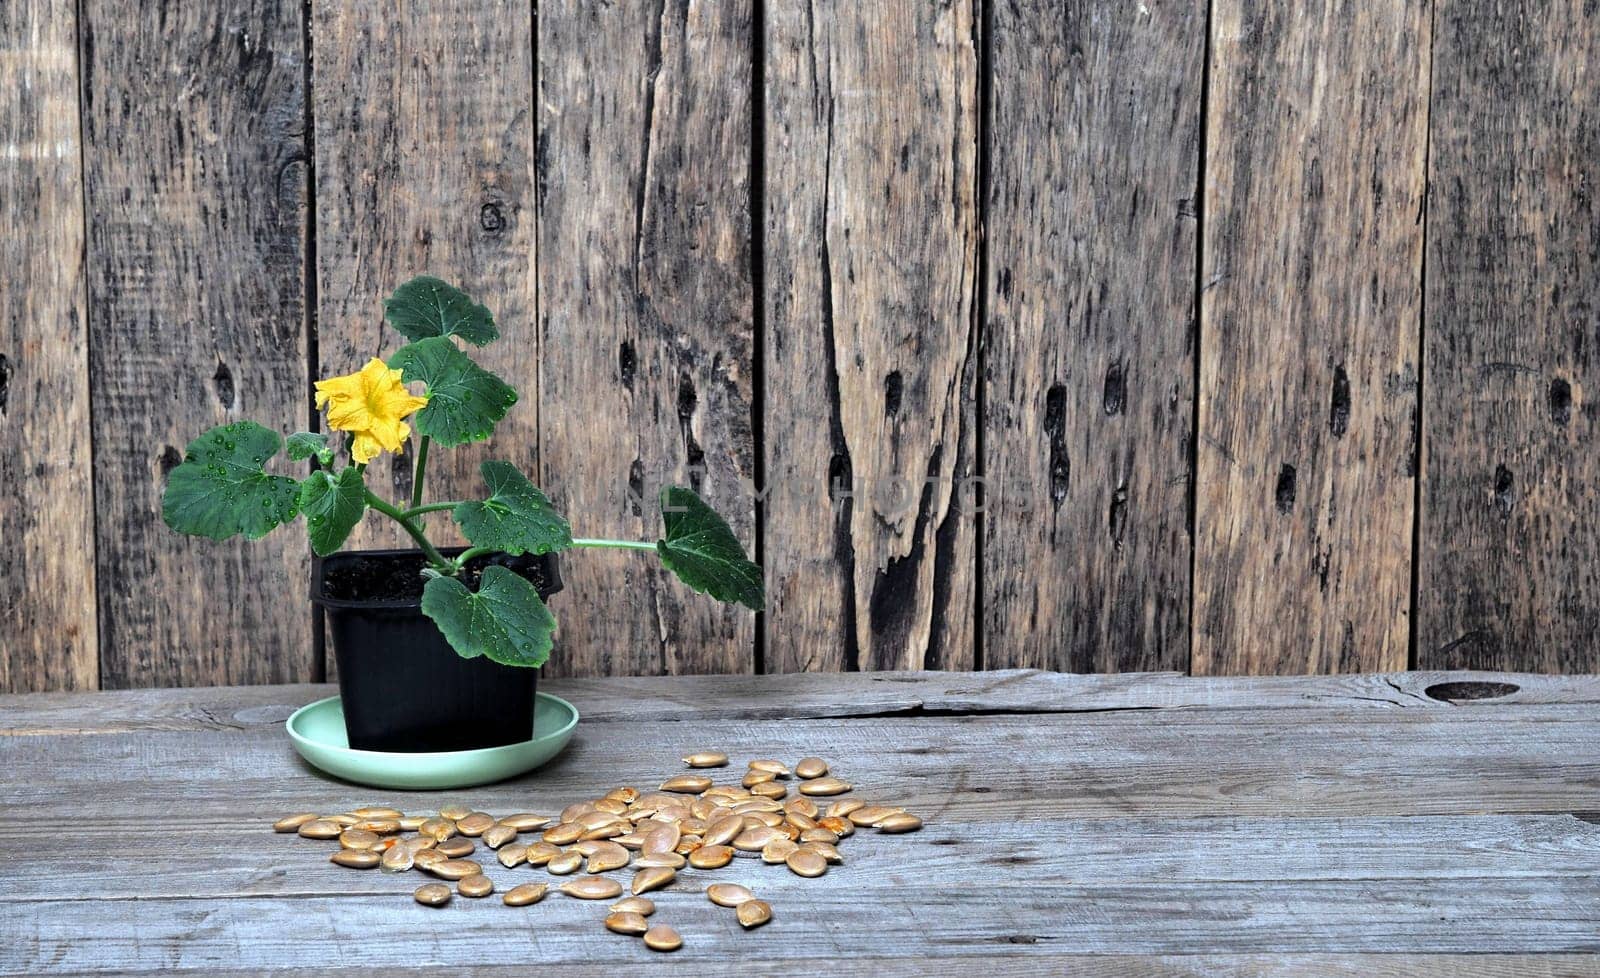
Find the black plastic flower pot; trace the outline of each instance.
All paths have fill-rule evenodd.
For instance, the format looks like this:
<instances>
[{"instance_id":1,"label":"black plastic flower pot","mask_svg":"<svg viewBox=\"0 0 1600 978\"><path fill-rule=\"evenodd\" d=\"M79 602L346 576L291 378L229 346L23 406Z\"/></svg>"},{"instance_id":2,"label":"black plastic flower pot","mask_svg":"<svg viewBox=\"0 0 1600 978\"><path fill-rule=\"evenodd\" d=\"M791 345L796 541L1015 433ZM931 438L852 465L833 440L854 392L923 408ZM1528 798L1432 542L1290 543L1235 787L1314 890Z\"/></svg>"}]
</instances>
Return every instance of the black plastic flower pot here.
<instances>
[{"instance_id":1,"label":"black plastic flower pot","mask_svg":"<svg viewBox=\"0 0 1600 978\"><path fill-rule=\"evenodd\" d=\"M324 610L338 669L338 679L349 745L357 749L394 752L433 752L482 748L522 742L532 737L537 670L502 665L484 657L460 658L421 607L423 554L416 550L344 551L313 562L311 600ZM551 555L509 557L501 555L474 558L463 571L462 581L475 590L479 572L491 563L503 565L533 583L544 600L562 588L557 558ZM462 550L442 550L445 556L457 556Z\"/></svg>"}]
</instances>

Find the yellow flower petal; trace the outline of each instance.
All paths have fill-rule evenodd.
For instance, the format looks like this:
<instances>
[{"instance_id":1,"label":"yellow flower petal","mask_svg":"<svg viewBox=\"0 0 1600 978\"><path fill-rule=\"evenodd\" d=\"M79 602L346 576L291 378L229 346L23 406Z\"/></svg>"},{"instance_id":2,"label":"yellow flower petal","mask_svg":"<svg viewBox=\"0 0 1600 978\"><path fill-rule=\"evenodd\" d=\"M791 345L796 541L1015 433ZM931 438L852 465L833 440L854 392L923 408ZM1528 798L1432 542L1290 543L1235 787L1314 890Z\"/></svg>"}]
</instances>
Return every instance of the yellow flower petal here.
<instances>
[{"instance_id":1,"label":"yellow flower petal","mask_svg":"<svg viewBox=\"0 0 1600 978\"><path fill-rule=\"evenodd\" d=\"M389 368L382 360L372 358L359 372L316 382L316 403L319 409L326 408L329 428L356 434L351 450L354 461L365 463L383 451L400 452L411 429L402 419L429 403L427 397L413 395L404 387L402 371Z\"/></svg>"}]
</instances>

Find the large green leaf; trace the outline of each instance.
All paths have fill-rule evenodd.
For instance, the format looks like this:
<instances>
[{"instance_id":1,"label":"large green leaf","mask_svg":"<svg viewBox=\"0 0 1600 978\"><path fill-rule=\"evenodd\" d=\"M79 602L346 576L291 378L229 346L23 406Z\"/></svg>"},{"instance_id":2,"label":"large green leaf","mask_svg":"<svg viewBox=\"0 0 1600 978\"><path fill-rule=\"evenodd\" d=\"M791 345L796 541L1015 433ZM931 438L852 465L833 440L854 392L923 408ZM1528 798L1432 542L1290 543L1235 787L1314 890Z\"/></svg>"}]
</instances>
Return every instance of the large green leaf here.
<instances>
[{"instance_id":1,"label":"large green leaf","mask_svg":"<svg viewBox=\"0 0 1600 978\"><path fill-rule=\"evenodd\" d=\"M765 602L761 568L749 560L727 523L689 488L665 487L660 495L666 530L665 539L658 541L657 548L664 564L694 590L709 594L721 601L738 603L759 611Z\"/></svg>"},{"instance_id":2,"label":"large green leaf","mask_svg":"<svg viewBox=\"0 0 1600 978\"><path fill-rule=\"evenodd\" d=\"M488 438L494 426L517 400L517 393L497 377L477 365L447 337L432 337L409 344L390 357L389 366L402 370L405 383L421 381L427 385L428 404L413 416L412 423L418 432L446 445L457 445Z\"/></svg>"},{"instance_id":3,"label":"large green leaf","mask_svg":"<svg viewBox=\"0 0 1600 978\"><path fill-rule=\"evenodd\" d=\"M487 308L474 302L465 292L435 277L419 276L402 285L385 302L385 319L409 340L415 341L428 337L459 336L478 347L498 338L498 332L491 314Z\"/></svg>"},{"instance_id":4,"label":"large green leaf","mask_svg":"<svg viewBox=\"0 0 1600 978\"><path fill-rule=\"evenodd\" d=\"M328 445L327 435L321 433L307 432L298 432L289 436L286 442L288 458L295 461L302 461L315 456L324 466L332 461L334 453Z\"/></svg>"},{"instance_id":5,"label":"large green leaf","mask_svg":"<svg viewBox=\"0 0 1600 978\"><path fill-rule=\"evenodd\" d=\"M548 660L556 622L531 583L503 566L493 565L484 568L476 594L456 578L436 577L426 583L421 603L423 611L435 622L454 650L465 659L484 655L493 661L510 666L538 667Z\"/></svg>"},{"instance_id":6,"label":"large green leaf","mask_svg":"<svg viewBox=\"0 0 1600 978\"><path fill-rule=\"evenodd\" d=\"M184 461L173 469L164 492L162 512L167 525L178 532L221 540L243 533L247 539L257 539L296 516L298 484L293 478L265 473L263 466L281 450L282 440L278 434L254 422L242 421L210 429L188 445Z\"/></svg>"},{"instance_id":7,"label":"large green leaf","mask_svg":"<svg viewBox=\"0 0 1600 978\"><path fill-rule=\"evenodd\" d=\"M299 506L307 521L308 533L313 549L318 555L325 556L337 551L363 516L366 509L365 490L362 471L353 465L345 468L336 476L326 470L316 471L300 483Z\"/></svg>"},{"instance_id":8,"label":"large green leaf","mask_svg":"<svg viewBox=\"0 0 1600 978\"><path fill-rule=\"evenodd\" d=\"M508 461L486 461L481 464L481 473L491 492L488 500L461 503L454 508L453 515L468 540L476 547L487 547L513 555L526 553L542 554L571 547L572 541L569 523L551 505L546 496Z\"/></svg>"}]
</instances>

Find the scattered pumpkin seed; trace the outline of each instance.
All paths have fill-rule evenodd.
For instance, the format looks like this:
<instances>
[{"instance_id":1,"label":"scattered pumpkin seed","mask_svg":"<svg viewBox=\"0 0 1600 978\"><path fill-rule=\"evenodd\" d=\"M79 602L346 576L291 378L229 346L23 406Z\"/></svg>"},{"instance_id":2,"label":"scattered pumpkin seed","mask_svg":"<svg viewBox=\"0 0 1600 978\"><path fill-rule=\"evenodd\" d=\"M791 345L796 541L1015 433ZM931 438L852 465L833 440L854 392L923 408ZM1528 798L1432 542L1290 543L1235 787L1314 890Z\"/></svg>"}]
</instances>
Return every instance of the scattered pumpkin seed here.
<instances>
[{"instance_id":1,"label":"scattered pumpkin seed","mask_svg":"<svg viewBox=\"0 0 1600 978\"><path fill-rule=\"evenodd\" d=\"M473 809L463 805L457 804L452 804L442 807L439 811L439 816L454 822L466 817L473 812Z\"/></svg>"},{"instance_id":2,"label":"scattered pumpkin seed","mask_svg":"<svg viewBox=\"0 0 1600 978\"><path fill-rule=\"evenodd\" d=\"M646 946L654 951L667 952L674 951L680 948L683 943L681 936L672 928L665 925L656 925L651 927L644 933L643 940Z\"/></svg>"},{"instance_id":3,"label":"scattered pumpkin seed","mask_svg":"<svg viewBox=\"0 0 1600 978\"><path fill-rule=\"evenodd\" d=\"M710 788L713 784L712 779L702 775L686 774L673 777L662 783L660 790L665 792L697 794Z\"/></svg>"},{"instance_id":4,"label":"scattered pumpkin seed","mask_svg":"<svg viewBox=\"0 0 1600 978\"><path fill-rule=\"evenodd\" d=\"M795 842L786 838L775 838L767 843L761 850L761 859L768 864L776 864L783 863L789 854L795 851L799 847Z\"/></svg>"},{"instance_id":5,"label":"scattered pumpkin seed","mask_svg":"<svg viewBox=\"0 0 1600 978\"><path fill-rule=\"evenodd\" d=\"M315 813L302 813L284 817L273 823L273 831L280 833L286 833L295 832L303 825L314 820L318 817Z\"/></svg>"},{"instance_id":6,"label":"scattered pumpkin seed","mask_svg":"<svg viewBox=\"0 0 1600 978\"><path fill-rule=\"evenodd\" d=\"M750 761L748 766L750 770L770 773L781 778L788 778L791 774L790 768L778 761L767 759L759 759Z\"/></svg>"},{"instance_id":7,"label":"scattered pumpkin seed","mask_svg":"<svg viewBox=\"0 0 1600 978\"><path fill-rule=\"evenodd\" d=\"M739 904L736 909L737 918L741 926L746 929L751 929L766 923L771 920L772 914L770 904L760 899L752 899Z\"/></svg>"},{"instance_id":8,"label":"scattered pumpkin seed","mask_svg":"<svg viewBox=\"0 0 1600 978\"><path fill-rule=\"evenodd\" d=\"M394 846L383 853L380 860L381 868L386 872L403 872L412 869L415 863L416 851L403 844Z\"/></svg>"},{"instance_id":9,"label":"scattered pumpkin seed","mask_svg":"<svg viewBox=\"0 0 1600 978\"><path fill-rule=\"evenodd\" d=\"M612 905L610 909L614 912L632 912L647 917L655 912L655 904L650 899L640 896L629 896Z\"/></svg>"},{"instance_id":10,"label":"scattered pumpkin seed","mask_svg":"<svg viewBox=\"0 0 1600 978\"><path fill-rule=\"evenodd\" d=\"M380 861L378 854L369 850L347 849L341 849L330 857L330 862L349 868L358 869L370 869L376 867Z\"/></svg>"},{"instance_id":11,"label":"scattered pumpkin seed","mask_svg":"<svg viewBox=\"0 0 1600 978\"><path fill-rule=\"evenodd\" d=\"M899 812L890 815L879 821L876 826L880 832L885 833L896 834L917 831L923 826L922 819L913 814L905 812Z\"/></svg>"},{"instance_id":12,"label":"scattered pumpkin seed","mask_svg":"<svg viewBox=\"0 0 1600 978\"><path fill-rule=\"evenodd\" d=\"M725 752L715 751L703 751L690 754L683 758L683 763L690 768L714 768L726 766L730 760Z\"/></svg>"},{"instance_id":13,"label":"scattered pumpkin seed","mask_svg":"<svg viewBox=\"0 0 1600 978\"><path fill-rule=\"evenodd\" d=\"M445 905L450 901L452 894L450 887L441 883L429 883L421 885L414 891L414 898L419 904L436 907Z\"/></svg>"},{"instance_id":14,"label":"scattered pumpkin seed","mask_svg":"<svg viewBox=\"0 0 1600 978\"><path fill-rule=\"evenodd\" d=\"M631 885L631 891L633 895L638 895L670 885L676 878L676 872L673 868L663 867L651 867L640 870L635 876Z\"/></svg>"},{"instance_id":15,"label":"scattered pumpkin seed","mask_svg":"<svg viewBox=\"0 0 1600 978\"><path fill-rule=\"evenodd\" d=\"M735 851L731 846L723 845L711 845L701 847L688 855L688 864L696 868L710 870L727 866L734 857Z\"/></svg>"},{"instance_id":16,"label":"scattered pumpkin seed","mask_svg":"<svg viewBox=\"0 0 1600 978\"><path fill-rule=\"evenodd\" d=\"M726 907L736 907L741 903L754 897L753 893L746 887L741 884L731 883L714 883L707 886L705 892L712 903Z\"/></svg>"},{"instance_id":17,"label":"scattered pumpkin seed","mask_svg":"<svg viewBox=\"0 0 1600 978\"><path fill-rule=\"evenodd\" d=\"M565 851L547 861L546 868L552 875L568 875L577 871L583 862L583 855L575 851Z\"/></svg>"},{"instance_id":18,"label":"scattered pumpkin seed","mask_svg":"<svg viewBox=\"0 0 1600 978\"><path fill-rule=\"evenodd\" d=\"M514 887L503 895L503 903L508 906L517 907L529 905L539 902L545 895L547 891L547 883L524 883Z\"/></svg>"},{"instance_id":19,"label":"scattered pumpkin seed","mask_svg":"<svg viewBox=\"0 0 1600 978\"><path fill-rule=\"evenodd\" d=\"M468 876L482 873L482 866L475 861L462 859L448 859L433 864L426 869L434 875L449 880L459 880Z\"/></svg>"},{"instance_id":20,"label":"scattered pumpkin seed","mask_svg":"<svg viewBox=\"0 0 1600 978\"><path fill-rule=\"evenodd\" d=\"M853 786L847 782L831 776L802 782L799 786L800 793L809 796L831 796L845 793L851 791Z\"/></svg>"},{"instance_id":21,"label":"scattered pumpkin seed","mask_svg":"<svg viewBox=\"0 0 1600 978\"><path fill-rule=\"evenodd\" d=\"M377 846L380 841L380 837L371 831L355 828L349 828L340 833L338 838L341 846L346 849L369 850Z\"/></svg>"},{"instance_id":22,"label":"scattered pumpkin seed","mask_svg":"<svg viewBox=\"0 0 1600 978\"><path fill-rule=\"evenodd\" d=\"M808 780L819 778L827 775L830 769L827 761L819 757L807 757L800 760L794 767L794 773L798 778Z\"/></svg>"},{"instance_id":23,"label":"scattered pumpkin seed","mask_svg":"<svg viewBox=\"0 0 1600 978\"><path fill-rule=\"evenodd\" d=\"M298 835L305 838L322 840L339 838L344 828L334 820L321 818L317 818L301 823L296 830Z\"/></svg>"},{"instance_id":24,"label":"scattered pumpkin seed","mask_svg":"<svg viewBox=\"0 0 1600 978\"><path fill-rule=\"evenodd\" d=\"M516 838L519 830L503 824L494 824L481 833L481 840L492 849L497 849Z\"/></svg>"},{"instance_id":25,"label":"scattered pumpkin seed","mask_svg":"<svg viewBox=\"0 0 1600 978\"><path fill-rule=\"evenodd\" d=\"M590 900L615 898L623 893L623 887L618 881L600 876L584 876L563 884L560 888L563 893L576 898Z\"/></svg>"},{"instance_id":26,"label":"scattered pumpkin seed","mask_svg":"<svg viewBox=\"0 0 1600 978\"><path fill-rule=\"evenodd\" d=\"M644 916L636 912L623 911L610 913L603 921L605 927L616 933L632 936L642 935L648 931L650 926Z\"/></svg>"},{"instance_id":27,"label":"scattered pumpkin seed","mask_svg":"<svg viewBox=\"0 0 1600 978\"><path fill-rule=\"evenodd\" d=\"M785 861L791 871L803 877L818 877L824 874L827 868L827 862L824 856L814 850L806 848L798 848L789 854Z\"/></svg>"},{"instance_id":28,"label":"scattered pumpkin seed","mask_svg":"<svg viewBox=\"0 0 1600 978\"><path fill-rule=\"evenodd\" d=\"M472 898L480 898L490 895L494 890L494 883L490 878L480 872L460 879L457 883L457 890L462 896Z\"/></svg>"},{"instance_id":29,"label":"scattered pumpkin seed","mask_svg":"<svg viewBox=\"0 0 1600 978\"><path fill-rule=\"evenodd\" d=\"M468 838L457 836L436 844L434 848L448 858L460 858L469 855L475 851L476 847L472 840Z\"/></svg>"},{"instance_id":30,"label":"scattered pumpkin seed","mask_svg":"<svg viewBox=\"0 0 1600 978\"><path fill-rule=\"evenodd\" d=\"M529 813L518 813L500 818L500 824L509 826L519 831L527 831L535 829L542 829L550 823L550 817Z\"/></svg>"},{"instance_id":31,"label":"scattered pumpkin seed","mask_svg":"<svg viewBox=\"0 0 1600 978\"><path fill-rule=\"evenodd\" d=\"M495 824L493 817L483 812L473 812L456 821L456 829L463 835L474 837L480 836Z\"/></svg>"}]
</instances>

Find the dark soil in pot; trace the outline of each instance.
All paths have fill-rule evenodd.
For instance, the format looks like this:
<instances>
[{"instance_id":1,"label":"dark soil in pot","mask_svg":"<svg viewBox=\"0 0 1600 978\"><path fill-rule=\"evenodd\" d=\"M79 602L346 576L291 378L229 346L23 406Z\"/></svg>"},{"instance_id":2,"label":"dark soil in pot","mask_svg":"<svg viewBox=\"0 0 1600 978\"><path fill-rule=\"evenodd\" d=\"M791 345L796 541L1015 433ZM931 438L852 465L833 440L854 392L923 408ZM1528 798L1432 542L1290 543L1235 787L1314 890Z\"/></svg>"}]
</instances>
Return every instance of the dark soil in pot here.
<instances>
[{"instance_id":1,"label":"dark soil in pot","mask_svg":"<svg viewBox=\"0 0 1600 978\"><path fill-rule=\"evenodd\" d=\"M343 552L315 561L311 599L324 610L338 667L341 699L351 748L397 752L434 752L498 746L527 740L532 734L537 670L499 665L486 658L462 659L421 609L423 555L413 550ZM503 565L531 581L544 599L562 589L555 555L510 557L493 555L473 559L463 571L462 582L475 590L481 570L492 563ZM461 553L458 549L441 551L448 557Z\"/></svg>"}]
</instances>

